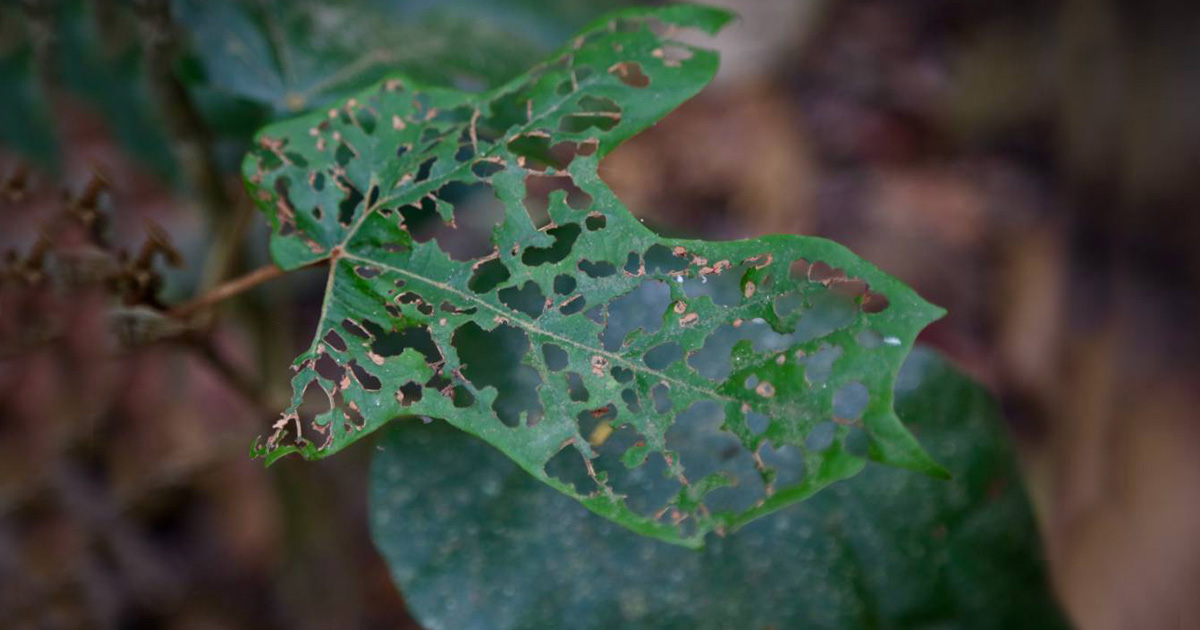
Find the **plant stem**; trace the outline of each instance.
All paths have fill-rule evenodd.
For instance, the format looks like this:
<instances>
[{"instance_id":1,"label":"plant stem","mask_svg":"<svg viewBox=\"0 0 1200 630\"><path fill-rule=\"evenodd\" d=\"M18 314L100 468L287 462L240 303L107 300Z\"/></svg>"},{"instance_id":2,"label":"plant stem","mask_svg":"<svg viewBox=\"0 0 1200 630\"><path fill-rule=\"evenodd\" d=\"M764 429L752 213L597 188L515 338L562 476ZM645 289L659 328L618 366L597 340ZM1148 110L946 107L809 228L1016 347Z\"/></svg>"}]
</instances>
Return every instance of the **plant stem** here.
<instances>
[{"instance_id":1,"label":"plant stem","mask_svg":"<svg viewBox=\"0 0 1200 630\"><path fill-rule=\"evenodd\" d=\"M201 311L242 293L259 285L288 273L273 262L248 273L223 283L209 291L193 299L183 303L171 309L169 315L181 319L186 319Z\"/></svg>"}]
</instances>

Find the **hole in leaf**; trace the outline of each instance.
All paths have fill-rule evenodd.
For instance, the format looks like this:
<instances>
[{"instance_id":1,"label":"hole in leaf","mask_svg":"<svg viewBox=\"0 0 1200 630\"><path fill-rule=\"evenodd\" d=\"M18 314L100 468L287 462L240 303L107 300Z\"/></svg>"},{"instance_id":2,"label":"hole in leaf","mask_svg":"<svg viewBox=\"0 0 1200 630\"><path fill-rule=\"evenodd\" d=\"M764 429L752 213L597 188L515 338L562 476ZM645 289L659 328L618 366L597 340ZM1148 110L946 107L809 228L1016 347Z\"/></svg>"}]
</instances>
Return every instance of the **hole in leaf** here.
<instances>
[{"instance_id":1,"label":"hole in leaf","mask_svg":"<svg viewBox=\"0 0 1200 630\"><path fill-rule=\"evenodd\" d=\"M372 265L359 265L354 268L356 275L364 279L371 279L381 275L381 269Z\"/></svg>"},{"instance_id":2,"label":"hole in leaf","mask_svg":"<svg viewBox=\"0 0 1200 630\"><path fill-rule=\"evenodd\" d=\"M649 77L645 75L640 64L632 61L623 61L610 68L610 73L617 77L626 85L637 88L643 88L649 85L650 81Z\"/></svg>"},{"instance_id":3,"label":"hole in leaf","mask_svg":"<svg viewBox=\"0 0 1200 630\"><path fill-rule=\"evenodd\" d=\"M476 307L460 308L446 300L444 300L440 306L439 309L443 312L455 314L473 314L478 311Z\"/></svg>"},{"instance_id":4,"label":"hole in leaf","mask_svg":"<svg viewBox=\"0 0 1200 630\"><path fill-rule=\"evenodd\" d=\"M835 279L845 278L846 274L844 270L834 268L823 261L817 261L808 266L808 279L813 282L825 283Z\"/></svg>"},{"instance_id":5,"label":"hole in leaf","mask_svg":"<svg viewBox=\"0 0 1200 630\"><path fill-rule=\"evenodd\" d=\"M578 262L578 268L591 278L602 278L611 276L616 273L616 269L613 264L606 261L595 262L585 259Z\"/></svg>"},{"instance_id":6,"label":"hole in leaf","mask_svg":"<svg viewBox=\"0 0 1200 630\"><path fill-rule=\"evenodd\" d=\"M798 292L790 292L779 296L774 301L774 310L778 317L785 318L799 310L804 305L804 297Z\"/></svg>"},{"instance_id":7,"label":"hole in leaf","mask_svg":"<svg viewBox=\"0 0 1200 630\"><path fill-rule=\"evenodd\" d=\"M606 226L606 217L601 214L593 214L586 217L585 224L586 228L590 231L594 231L602 229Z\"/></svg>"},{"instance_id":8,"label":"hole in leaf","mask_svg":"<svg viewBox=\"0 0 1200 630\"><path fill-rule=\"evenodd\" d=\"M340 352L345 352L347 348L345 341L335 330L330 329L322 340L331 347Z\"/></svg>"},{"instance_id":9,"label":"hole in leaf","mask_svg":"<svg viewBox=\"0 0 1200 630\"><path fill-rule=\"evenodd\" d=\"M721 380L727 379L732 370L731 355L735 345L741 342L750 342L755 352L765 352L782 350L793 344L794 336L777 334L764 321L756 320L743 323L737 327L727 324L718 327L706 340L700 350L691 353L688 358L688 364L700 374L710 379Z\"/></svg>"},{"instance_id":10,"label":"hole in leaf","mask_svg":"<svg viewBox=\"0 0 1200 630\"><path fill-rule=\"evenodd\" d=\"M301 154L294 152L287 152L284 154L286 159L294 165L300 168L306 168L308 164L307 160Z\"/></svg>"},{"instance_id":11,"label":"hole in leaf","mask_svg":"<svg viewBox=\"0 0 1200 630\"><path fill-rule=\"evenodd\" d=\"M684 62L692 58L694 54L692 50L683 46L668 44L652 52L653 56L662 60L664 65L668 67L679 67Z\"/></svg>"},{"instance_id":12,"label":"hole in leaf","mask_svg":"<svg viewBox=\"0 0 1200 630\"><path fill-rule=\"evenodd\" d=\"M636 392L631 387L623 390L621 394L622 400L631 413L638 414L641 410L639 399Z\"/></svg>"},{"instance_id":13,"label":"hole in leaf","mask_svg":"<svg viewBox=\"0 0 1200 630\"><path fill-rule=\"evenodd\" d=\"M574 291L577 285L576 281L571 275L562 274L555 277L553 284L555 292L561 295L566 295Z\"/></svg>"},{"instance_id":14,"label":"hole in leaf","mask_svg":"<svg viewBox=\"0 0 1200 630\"><path fill-rule=\"evenodd\" d=\"M621 366L615 366L611 368L611 374L616 381L623 384L631 381L634 375L633 371L628 368Z\"/></svg>"},{"instance_id":15,"label":"hole in leaf","mask_svg":"<svg viewBox=\"0 0 1200 630\"><path fill-rule=\"evenodd\" d=\"M762 479L755 467L753 458L732 433L721 429L725 419L724 406L710 399L694 403L680 413L666 433L667 448L677 453L686 475L695 487L711 475L722 475L742 487L736 492L711 492L704 497L705 502L712 511L749 508L762 494Z\"/></svg>"},{"instance_id":16,"label":"hole in leaf","mask_svg":"<svg viewBox=\"0 0 1200 630\"><path fill-rule=\"evenodd\" d=\"M621 347L629 334L636 330L640 329L647 333L657 332L662 326L662 316L668 307L670 300L670 290L666 283L655 280L642 281L634 290L611 301L608 308L608 319L607 326L601 334L601 340L605 349L609 351L615 351Z\"/></svg>"},{"instance_id":17,"label":"hole in leaf","mask_svg":"<svg viewBox=\"0 0 1200 630\"><path fill-rule=\"evenodd\" d=\"M482 294L491 292L495 287L509 279L511 275L506 266L497 258L483 263L476 267L468 283L468 288L477 293Z\"/></svg>"},{"instance_id":18,"label":"hole in leaf","mask_svg":"<svg viewBox=\"0 0 1200 630\"><path fill-rule=\"evenodd\" d=\"M584 309L586 305L586 299L581 295L577 295L569 300L560 308L560 312L564 315L572 315L578 313Z\"/></svg>"},{"instance_id":19,"label":"hole in leaf","mask_svg":"<svg viewBox=\"0 0 1200 630\"><path fill-rule=\"evenodd\" d=\"M455 162L463 163L473 159L476 155L475 148L469 143L469 138L464 142L460 140L460 144L454 155ZM464 130L463 135L467 135L468 132Z\"/></svg>"},{"instance_id":20,"label":"hole in leaf","mask_svg":"<svg viewBox=\"0 0 1200 630\"><path fill-rule=\"evenodd\" d=\"M339 188L347 194L338 205L338 222L344 226L349 226L353 221L357 209L364 198L362 194L351 184L345 178L337 177L337 181Z\"/></svg>"},{"instance_id":21,"label":"hole in leaf","mask_svg":"<svg viewBox=\"0 0 1200 630\"><path fill-rule=\"evenodd\" d=\"M746 413L746 424L752 435L760 435L769 427L770 421L768 417L760 413L751 411Z\"/></svg>"},{"instance_id":22,"label":"hole in leaf","mask_svg":"<svg viewBox=\"0 0 1200 630\"><path fill-rule=\"evenodd\" d=\"M627 257L627 259L623 269L628 275L637 275L642 272L640 268L641 260L639 255L634 252L630 252Z\"/></svg>"},{"instance_id":23,"label":"hole in leaf","mask_svg":"<svg viewBox=\"0 0 1200 630\"><path fill-rule=\"evenodd\" d=\"M495 251L491 241L491 233L503 218L503 208L493 195L487 193L488 187L481 185L469 185L453 181L437 191L438 198L425 197L420 200L418 205L407 205L399 208L404 224L415 240L423 243L435 237L439 247L454 260L463 261L476 259ZM452 212L453 221L449 225L444 219L444 212Z\"/></svg>"},{"instance_id":24,"label":"hole in leaf","mask_svg":"<svg viewBox=\"0 0 1200 630\"><path fill-rule=\"evenodd\" d=\"M259 164L263 171L268 172L274 171L283 165L282 159L275 151L266 149L258 149L253 152L259 160Z\"/></svg>"},{"instance_id":25,"label":"hole in leaf","mask_svg":"<svg viewBox=\"0 0 1200 630\"><path fill-rule=\"evenodd\" d=\"M291 179L285 176L279 176L274 183L273 188L280 203L288 214L295 214L294 204L291 201L289 192Z\"/></svg>"},{"instance_id":26,"label":"hole in leaf","mask_svg":"<svg viewBox=\"0 0 1200 630\"><path fill-rule=\"evenodd\" d=\"M366 331L354 321L347 318L342 321L341 324L342 328L352 335L364 339L370 338L368 332Z\"/></svg>"},{"instance_id":27,"label":"hole in leaf","mask_svg":"<svg viewBox=\"0 0 1200 630\"><path fill-rule=\"evenodd\" d=\"M335 403L338 410L342 413L344 420L344 427L348 432L361 430L365 427L366 423L365 419L354 403L346 403L342 391L335 392Z\"/></svg>"},{"instance_id":28,"label":"hole in leaf","mask_svg":"<svg viewBox=\"0 0 1200 630\"><path fill-rule=\"evenodd\" d=\"M831 374L833 365L843 352L840 346L823 345L817 352L806 357L800 357L798 363L805 365L805 378L811 384L818 384L826 382Z\"/></svg>"},{"instance_id":29,"label":"hole in leaf","mask_svg":"<svg viewBox=\"0 0 1200 630\"><path fill-rule=\"evenodd\" d=\"M589 474L581 452L572 446L568 445L555 454L546 464L544 470L546 474L573 488L577 494L588 494L595 485Z\"/></svg>"},{"instance_id":30,"label":"hole in leaf","mask_svg":"<svg viewBox=\"0 0 1200 630\"><path fill-rule=\"evenodd\" d=\"M794 261L789 265L789 277L793 280L803 280L807 279L810 265L808 261L802 258Z\"/></svg>"},{"instance_id":31,"label":"hole in leaf","mask_svg":"<svg viewBox=\"0 0 1200 630\"><path fill-rule=\"evenodd\" d=\"M682 287L686 295L692 299L707 295L717 304L723 306L736 306L742 303L744 296L744 288L742 280L749 269L748 265L740 265L730 268L727 263L721 266L722 273L712 273L696 277L685 278Z\"/></svg>"},{"instance_id":32,"label":"hole in leaf","mask_svg":"<svg viewBox=\"0 0 1200 630\"><path fill-rule=\"evenodd\" d=\"M535 225L544 225L550 219L550 208L555 204L564 204L573 210L584 211L591 207L593 198L569 178L561 177L552 177L528 176L526 180L526 193L524 205Z\"/></svg>"},{"instance_id":33,"label":"hole in leaf","mask_svg":"<svg viewBox=\"0 0 1200 630\"><path fill-rule=\"evenodd\" d=\"M671 341L661 344L653 348L646 352L643 358L644 363L650 368L656 370L660 370L681 359L683 354L682 348L679 343Z\"/></svg>"},{"instance_id":34,"label":"hole in leaf","mask_svg":"<svg viewBox=\"0 0 1200 630\"><path fill-rule=\"evenodd\" d=\"M344 143L340 143L335 151L335 160L338 165L344 168L353 159L354 154L350 147Z\"/></svg>"},{"instance_id":35,"label":"hole in leaf","mask_svg":"<svg viewBox=\"0 0 1200 630\"><path fill-rule=\"evenodd\" d=\"M565 368L568 364L569 357L565 350L555 344L545 343L542 347L543 356L548 369L554 373Z\"/></svg>"},{"instance_id":36,"label":"hole in leaf","mask_svg":"<svg viewBox=\"0 0 1200 630\"><path fill-rule=\"evenodd\" d=\"M446 389L451 386L452 382L439 372L435 372L426 382L424 386L428 388L444 394Z\"/></svg>"},{"instance_id":37,"label":"hole in leaf","mask_svg":"<svg viewBox=\"0 0 1200 630\"><path fill-rule=\"evenodd\" d=\"M420 401L423 396L423 389L417 382L409 381L400 387L396 396L401 405L406 407Z\"/></svg>"},{"instance_id":38,"label":"hole in leaf","mask_svg":"<svg viewBox=\"0 0 1200 630\"><path fill-rule=\"evenodd\" d=\"M413 184L419 184L428 180L432 172L433 167L438 158L432 157L422 162L419 166Z\"/></svg>"},{"instance_id":39,"label":"hole in leaf","mask_svg":"<svg viewBox=\"0 0 1200 630\"><path fill-rule=\"evenodd\" d=\"M673 403L669 394L669 389L664 383L658 383L651 389L650 393L655 412L661 414L666 413L672 409Z\"/></svg>"},{"instance_id":40,"label":"hole in leaf","mask_svg":"<svg viewBox=\"0 0 1200 630\"><path fill-rule=\"evenodd\" d=\"M530 266L539 266L545 264L552 264L560 262L568 256L575 242L581 231L577 224L572 223L549 229L547 233L555 238L554 244L547 248L528 247L522 254L522 262Z\"/></svg>"},{"instance_id":41,"label":"hole in leaf","mask_svg":"<svg viewBox=\"0 0 1200 630\"><path fill-rule=\"evenodd\" d=\"M801 315L794 333L797 342L804 342L823 337L852 324L858 315L858 307L854 302L831 291L820 291L809 296L808 309Z\"/></svg>"},{"instance_id":42,"label":"hole in leaf","mask_svg":"<svg viewBox=\"0 0 1200 630\"><path fill-rule=\"evenodd\" d=\"M300 408L297 410L298 428L290 423L287 427L285 436L281 437L280 440L291 439L302 442L315 442L318 446L322 446L325 438L320 435L313 429L317 419L332 410L332 402L329 395L320 385L318 381L314 379L307 384L302 395Z\"/></svg>"},{"instance_id":43,"label":"hole in leaf","mask_svg":"<svg viewBox=\"0 0 1200 630\"><path fill-rule=\"evenodd\" d=\"M452 403L455 408L466 408L472 406L475 402L475 398L468 388L462 385L456 385L452 391Z\"/></svg>"},{"instance_id":44,"label":"hole in leaf","mask_svg":"<svg viewBox=\"0 0 1200 630\"><path fill-rule=\"evenodd\" d=\"M830 290L853 301L857 301L860 296L864 296L867 292L868 286L864 280L856 278L846 278L848 279L832 282L829 286Z\"/></svg>"},{"instance_id":45,"label":"hole in leaf","mask_svg":"<svg viewBox=\"0 0 1200 630\"><path fill-rule=\"evenodd\" d=\"M598 144L594 139L582 142L563 141L552 145L549 133L545 129L520 135L509 142L508 147L513 154L524 158L526 168L534 171L543 172L549 167L562 172L578 156L588 156L595 152Z\"/></svg>"},{"instance_id":46,"label":"hole in leaf","mask_svg":"<svg viewBox=\"0 0 1200 630\"><path fill-rule=\"evenodd\" d=\"M585 96L580 99L577 110L566 114L560 120L560 131L571 133L581 133L593 127L603 131L607 131L613 128L621 119L620 108L612 99L589 96Z\"/></svg>"},{"instance_id":47,"label":"hole in leaf","mask_svg":"<svg viewBox=\"0 0 1200 630\"><path fill-rule=\"evenodd\" d=\"M379 391L382 386L380 379L368 372L361 366L356 361L352 360L348 364L356 379L363 388L369 391Z\"/></svg>"},{"instance_id":48,"label":"hole in leaf","mask_svg":"<svg viewBox=\"0 0 1200 630\"><path fill-rule=\"evenodd\" d=\"M605 322L603 305L595 305L584 312L584 316L589 319L598 324L602 324ZM582 295L578 299L582 300Z\"/></svg>"},{"instance_id":49,"label":"hole in leaf","mask_svg":"<svg viewBox=\"0 0 1200 630\"><path fill-rule=\"evenodd\" d=\"M668 248L660 244L655 244L648 248L644 255L646 271L650 273L659 274L663 273L674 274L685 270L690 260L681 256L677 256Z\"/></svg>"},{"instance_id":50,"label":"hole in leaf","mask_svg":"<svg viewBox=\"0 0 1200 630\"><path fill-rule=\"evenodd\" d=\"M500 290L498 294L500 301L510 308L534 318L538 317L542 312L545 302L545 298L539 286L534 281L528 281L519 288L515 287L510 287Z\"/></svg>"},{"instance_id":51,"label":"hole in leaf","mask_svg":"<svg viewBox=\"0 0 1200 630\"><path fill-rule=\"evenodd\" d=\"M521 362L529 347L528 336L521 330L506 324L501 324L487 332L474 322L470 322L455 330L451 340L463 365L462 374L478 389L485 387L495 387L497 394L492 406L501 422L508 426L519 426L522 416L530 426L540 420L544 412L536 390L542 379L535 369Z\"/></svg>"},{"instance_id":52,"label":"hole in leaf","mask_svg":"<svg viewBox=\"0 0 1200 630\"><path fill-rule=\"evenodd\" d=\"M434 308L429 304L418 294L410 291L401 294L395 299L401 304L414 304L420 313L426 315L432 315ZM402 311L394 308L388 304L387 311L394 317L398 318L402 317Z\"/></svg>"},{"instance_id":53,"label":"hole in leaf","mask_svg":"<svg viewBox=\"0 0 1200 630\"><path fill-rule=\"evenodd\" d=\"M833 443L836 433L837 425L829 420L818 424L811 430L805 440L805 445L808 450L815 452L821 452L828 449Z\"/></svg>"},{"instance_id":54,"label":"hole in leaf","mask_svg":"<svg viewBox=\"0 0 1200 630\"><path fill-rule=\"evenodd\" d=\"M883 311L889 306L889 302L886 296L880 293L869 291L863 296L862 306L862 310L867 313L878 313Z\"/></svg>"},{"instance_id":55,"label":"hole in leaf","mask_svg":"<svg viewBox=\"0 0 1200 630\"><path fill-rule=\"evenodd\" d=\"M543 131L521 134L508 141L507 147L512 154L525 158L525 167L532 170L543 171L549 166L555 166L551 153L551 147L549 134Z\"/></svg>"},{"instance_id":56,"label":"hole in leaf","mask_svg":"<svg viewBox=\"0 0 1200 630\"><path fill-rule=\"evenodd\" d=\"M855 338L859 345L866 349L875 349L882 345L883 338L881 334L874 330L869 329L860 331Z\"/></svg>"},{"instance_id":57,"label":"hole in leaf","mask_svg":"<svg viewBox=\"0 0 1200 630\"><path fill-rule=\"evenodd\" d=\"M579 402L585 402L589 399L590 395L583 382L582 377L579 373L571 371L565 374L569 397L572 401Z\"/></svg>"},{"instance_id":58,"label":"hole in leaf","mask_svg":"<svg viewBox=\"0 0 1200 630\"><path fill-rule=\"evenodd\" d=\"M372 352L384 357L398 356L406 349L412 348L423 355L429 364L436 364L442 360L442 355L432 339L429 329L423 326L411 326L395 331L386 331L372 322L366 320L365 324L370 328L375 339L371 346Z\"/></svg>"},{"instance_id":59,"label":"hole in leaf","mask_svg":"<svg viewBox=\"0 0 1200 630\"><path fill-rule=\"evenodd\" d=\"M764 443L760 451L760 456L766 466L772 469L773 486L777 489L792 486L802 481L805 475L804 455L796 445L786 444L777 449L769 443Z\"/></svg>"},{"instance_id":60,"label":"hole in leaf","mask_svg":"<svg viewBox=\"0 0 1200 630\"><path fill-rule=\"evenodd\" d=\"M360 127L367 135L372 135L377 125L377 120L370 110L365 108L361 108L356 111L356 118Z\"/></svg>"},{"instance_id":61,"label":"hole in leaf","mask_svg":"<svg viewBox=\"0 0 1200 630\"><path fill-rule=\"evenodd\" d=\"M845 384L834 393L832 402L834 415L839 418L850 420L859 419L869 403L870 396L868 390L862 383L856 381Z\"/></svg>"},{"instance_id":62,"label":"hole in leaf","mask_svg":"<svg viewBox=\"0 0 1200 630\"><path fill-rule=\"evenodd\" d=\"M480 179L487 179L504 170L505 167L501 164L485 160L481 160L474 163L471 168L473 174Z\"/></svg>"},{"instance_id":63,"label":"hole in leaf","mask_svg":"<svg viewBox=\"0 0 1200 630\"><path fill-rule=\"evenodd\" d=\"M344 368L328 354L322 354L317 360L314 367L318 374L323 378L336 384L340 382L345 373Z\"/></svg>"},{"instance_id":64,"label":"hole in leaf","mask_svg":"<svg viewBox=\"0 0 1200 630\"><path fill-rule=\"evenodd\" d=\"M577 415L578 426L580 435L590 441L594 441L593 439L599 426L610 423L617 418L617 409L614 404L610 403L600 408L588 410L581 412Z\"/></svg>"}]
</instances>

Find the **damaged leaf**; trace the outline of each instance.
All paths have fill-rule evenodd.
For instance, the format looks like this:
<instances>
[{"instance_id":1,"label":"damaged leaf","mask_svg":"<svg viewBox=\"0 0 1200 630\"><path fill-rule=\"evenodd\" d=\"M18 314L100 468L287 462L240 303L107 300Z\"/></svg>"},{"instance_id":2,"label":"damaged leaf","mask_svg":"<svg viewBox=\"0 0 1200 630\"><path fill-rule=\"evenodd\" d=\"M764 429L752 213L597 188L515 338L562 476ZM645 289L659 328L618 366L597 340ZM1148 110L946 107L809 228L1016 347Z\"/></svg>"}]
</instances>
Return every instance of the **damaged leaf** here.
<instances>
[{"instance_id":1,"label":"damaged leaf","mask_svg":"<svg viewBox=\"0 0 1200 630\"><path fill-rule=\"evenodd\" d=\"M787 235L723 243L661 238L638 222L597 175L600 158L700 90L716 73L717 55L676 39L682 28L715 32L732 17L723 10L677 5L616 13L585 30L549 60L500 88L479 95L426 86L404 78L388 79L335 107L264 128L243 169L251 193L272 222L271 255L286 270L328 260L328 282L314 343L294 362L293 403L258 449L271 461L292 452L312 459L331 455L401 414L443 419L497 447L535 477L632 530L683 545L700 546L707 531L726 532L859 472L868 460L944 475L897 418L892 407L892 383L918 332L942 313L899 282L829 240ZM677 443L704 422L721 427L708 447L721 457L698 459ZM726 500L731 488L751 483L762 489L751 499ZM630 481L647 476L656 482L649 492Z\"/></svg>"},{"instance_id":2,"label":"damaged leaf","mask_svg":"<svg viewBox=\"0 0 1200 630\"><path fill-rule=\"evenodd\" d=\"M735 536L713 540L699 553L639 537L593 515L530 478L483 443L448 427L406 422L388 430L371 464L370 521L373 538L413 616L430 630L479 627L482 618L491 629L767 629L839 630L857 628L1065 629L1069 627L1050 589L1033 513L996 405L983 389L928 349L917 348L906 362L896 385L898 414L921 432L923 444L955 474L952 483L872 464L860 475L826 490L799 506L747 526ZM720 454L707 446L722 437L716 425L708 424L686 434L682 447L694 449L698 461L720 466ZM739 487L733 493L753 495L754 487ZM648 487L654 482L648 475L638 482Z\"/></svg>"}]
</instances>

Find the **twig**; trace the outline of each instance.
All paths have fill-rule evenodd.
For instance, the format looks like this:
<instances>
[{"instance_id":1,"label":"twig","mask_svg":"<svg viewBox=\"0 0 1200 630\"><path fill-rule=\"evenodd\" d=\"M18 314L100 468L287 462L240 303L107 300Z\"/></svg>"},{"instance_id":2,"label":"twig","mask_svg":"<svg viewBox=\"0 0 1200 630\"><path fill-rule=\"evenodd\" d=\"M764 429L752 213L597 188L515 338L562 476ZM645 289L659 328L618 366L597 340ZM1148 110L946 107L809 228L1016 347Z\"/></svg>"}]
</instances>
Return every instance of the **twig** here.
<instances>
[{"instance_id":1,"label":"twig","mask_svg":"<svg viewBox=\"0 0 1200 630\"><path fill-rule=\"evenodd\" d=\"M186 319L199 312L289 272L272 263L259 268L237 278L230 280L195 298L173 308L168 312L172 317Z\"/></svg>"}]
</instances>

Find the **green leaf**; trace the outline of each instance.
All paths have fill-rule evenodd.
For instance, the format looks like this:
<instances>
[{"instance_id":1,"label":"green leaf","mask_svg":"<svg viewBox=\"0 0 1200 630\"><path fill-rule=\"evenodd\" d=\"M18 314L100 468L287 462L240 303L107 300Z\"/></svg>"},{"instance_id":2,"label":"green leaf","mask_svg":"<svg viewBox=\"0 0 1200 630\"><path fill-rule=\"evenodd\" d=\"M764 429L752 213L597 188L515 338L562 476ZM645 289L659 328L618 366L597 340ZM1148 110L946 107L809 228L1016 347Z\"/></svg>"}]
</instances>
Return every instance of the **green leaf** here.
<instances>
[{"instance_id":1,"label":"green leaf","mask_svg":"<svg viewBox=\"0 0 1200 630\"><path fill-rule=\"evenodd\" d=\"M930 351L918 349L909 359L897 384L899 413L921 434L923 443L955 474L953 483L871 465L858 477L822 491L808 502L746 527L735 536L714 540L700 553L636 536L596 517L536 482L481 442L441 424L405 423L388 432L372 464L370 496L371 532L411 613L429 629L640 628L803 628L807 630L860 628L1027 629L1067 627L1047 585L1035 524L995 405L984 392ZM706 443L722 438L713 423L685 437L715 467L723 464Z\"/></svg>"},{"instance_id":2,"label":"green leaf","mask_svg":"<svg viewBox=\"0 0 1200 630\"><path fill-rule=\"evenodd\" d=\"M7 49L0 57L0 142L53 172L63 166L62 153L74 147L61 146L63 130L53 118L57 110L44 93L31 34L42 28L52 28L57 52L44 61L59 87L70 96L75 107L81 106L95 117L91 125L101 124L105 134L110 134L119 146L167 181L175 181L177 174L167 135L158 121L157 112L142 75L142 66L134 28L120 29L100 18L99 3L71 2L47 3L37 11L45 11L44 25L34 28L19 6L0 6L0 40Z\"/></svg>"},{"instance_id":3,"label":"green leaf","mask_svg":"<svg viewBox=\"0 0 1200 630\"><path fill-rule=\"evenodd\" d=\"M661 238L634 218L598 176L599 158L700 90L716 72L717 54L670 39L682 27L715 32L732 16L714 9L676 5L623 12L595 23L552 59L498 90L476 95L389 79L334 108L265 128L243 166L248 186L272 222L271 252L280 266L290 269L329 259L331 272L313 345L295 361L294 402L263 447L269 461L296 451L311 459L335 453L400 414L442 418L496 446L534 476L634 531L697 547L709 531L729 531L862 470L866 458L944 476L897 418L892 407L892 383L919 330L942 313L901 283L829 240L787 235L723 243ZM734 480L690 461L673 443L712 413L720 416L726 442L712 446L759 470L765 489L753 503L719 507L713 497ZM659 470L656 494L636 496L625 489L627 477ZM802 469L784 471L771 460L782 452L803 453ZM305 392L328 409L305 420Z\"/></svg>"},{"instance_id":4,"label":"green leaf","mask_svg":"<svg viewBox=\"0 0 1200 630\"><path fill-rule=\"evenodd\" d=\"M191 53L203 72L190 81L199 98L210 102L217 93L268 106L276 112L293 114L346 96L399 69L423 81L447 85L493 87L519 73L569 37L580 26L600 12L629 3L625 0L563 0L549 3L526 0L353 0L335 3L312 0L174 0L175 16L191 37Z\"/></svg>"}]
</instances>

